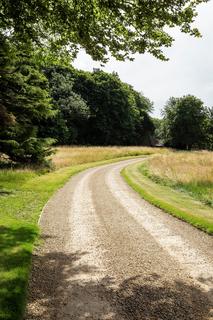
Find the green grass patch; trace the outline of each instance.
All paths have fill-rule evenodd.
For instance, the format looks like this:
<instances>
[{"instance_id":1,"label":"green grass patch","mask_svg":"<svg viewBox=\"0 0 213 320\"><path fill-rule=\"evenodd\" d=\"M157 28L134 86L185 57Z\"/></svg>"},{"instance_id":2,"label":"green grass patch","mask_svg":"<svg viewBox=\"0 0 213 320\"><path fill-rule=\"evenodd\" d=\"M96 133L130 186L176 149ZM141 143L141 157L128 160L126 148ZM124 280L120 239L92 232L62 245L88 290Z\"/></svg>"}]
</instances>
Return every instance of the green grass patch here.
<instances>
[{"instance_id":1,"label":"green grass patch","mask_svg":"<svg viewBox=\"0 0 213 320\"><path fill-rule=\"evenodd\" d=\"M183 220L204 231L210 234L213 234L213 209L205 205L201 202L195 199L188 194L173 189L167 185L162 185L157 183L152 180L145 174L146 170L146 164L136 163L138 164L131 165L122 170L122 174L125 179L130 186L141 195L144 199L148 201L152 204L162 209L166 212L178 218Z\"/></svg>"},{"instance_id":2,"label":"green grass patch","mask_svg":"<svg viewBox=\"0 0 213 320\"><path fill-rule=\"evenodd\" d=\"M188 183L184 183L186 184L180 183L176 183L174 186L176 189L184 192L188 192L191 196L201 201L205 204L213 208L213 184L211 183L195 183L192 182Z\"/></svg>"},{"instance_id":3,"label":"green grass patch","mask_svg":"<svg viewBox=\"0 0 213 320\"><path fill-rule=\"evenodd\" d=\"M88 168L113 162L133 157L123 157L119 158L67 167L43 174L37 171L23 170L4 170L0 171L0 320L22 320L26 301L26 291L30 267L33 248L39 237L39 229L37 223L40 213L44 205L57 189L63 186L68 179L75 174Z\"/></svg>"},{"instance_id":4,"label":"green grass patch","mask_svg":"<svg viewBox=\"0 0 213 320\"><path fill-rule=\"evenodd\" d=\"M26 222L11 220L7 218L5 219L1 219L0 232L0 319L5 320L20 319L24 312L27 283L33 245L38 235L38 227Z\"/></svg>"},{"instance_id":5,"label":"green grass patch","mask_svg":"<svg viewBox=\"0 0 213 320\"><path fill-rule=\"evenodd\" d=\"M209 182L202 182L196 181L185 183L178 182L170 179L168 178L163 178L153 174L149 167L149 163L145 163L144 165L139 168L142 174L146 176L154 182L159 184L163 186L168 186L172 188L181 192L186 192L191 196L196 199L211 207L213 207L213 184Z\"/></svg>"}]
</instances>

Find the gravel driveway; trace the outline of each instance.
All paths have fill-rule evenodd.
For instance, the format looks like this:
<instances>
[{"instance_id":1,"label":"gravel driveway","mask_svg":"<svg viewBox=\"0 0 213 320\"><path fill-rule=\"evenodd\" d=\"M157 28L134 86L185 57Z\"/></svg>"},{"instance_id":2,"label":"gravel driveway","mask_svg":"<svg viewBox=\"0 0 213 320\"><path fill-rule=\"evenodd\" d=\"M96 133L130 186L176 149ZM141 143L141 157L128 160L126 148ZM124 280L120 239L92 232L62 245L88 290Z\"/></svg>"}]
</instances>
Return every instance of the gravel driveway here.
<instances>
[{"instance_id":1,"label":"gravel driveway","mask_svg":"<svg viewBox=\"0 0 213 320\"><path fill-rule=\"evenodd\" d=\"M42 232L42 244L34 253L26 317L27 320L82 320L86 319L103 320L137 319L150 320L182 320L186 319L201 320L213 319L212 309L213 305L213 238L182 221L172 217L144 201L125 183L120 175L121 169L127 165L140 160L137 158L86 170L72 178L63 188L59 190L46 206L40 221Z\"/></svg>"}]
</instances>

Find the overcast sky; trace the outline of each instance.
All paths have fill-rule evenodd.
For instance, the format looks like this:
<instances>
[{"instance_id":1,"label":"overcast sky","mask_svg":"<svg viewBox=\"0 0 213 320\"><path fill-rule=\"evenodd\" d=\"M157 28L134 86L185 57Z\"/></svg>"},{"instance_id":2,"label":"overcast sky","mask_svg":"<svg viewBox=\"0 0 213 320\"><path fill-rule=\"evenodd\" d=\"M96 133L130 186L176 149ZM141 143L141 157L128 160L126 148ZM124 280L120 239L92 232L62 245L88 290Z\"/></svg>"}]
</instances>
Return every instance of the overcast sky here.
<instances>
[{"instance_id":1,"label":"overcast sky","mask_svg":"<svg viewBox=\"0 0 213 320\"><path fill-rule=\"evenodd\" d=\"M213 106L213 0L207 3L201 4L198 8L198 16L195 24L199 29L202 34L203 38L193 38L174 29L172 34L175 39L173 46L165 51L170 60L166 62L160 61L148 54L140 55L135 55L135 59L133 62L127 61L123 62L119 62L112 58L104 67L100 67L99 63L95 62L87 55L82 50L79 54L73 65L79 69L92 71L94 67L99 67L103 70L110 72L114 71L118 73L122 81L129 83L138 91L143 92L144 95L154 102L154 110L153 115L160 118L160 111L169 97L173 96L177 97L186 94L192 94L202 99L207 106Z\"/></svg>"}]
</instances>

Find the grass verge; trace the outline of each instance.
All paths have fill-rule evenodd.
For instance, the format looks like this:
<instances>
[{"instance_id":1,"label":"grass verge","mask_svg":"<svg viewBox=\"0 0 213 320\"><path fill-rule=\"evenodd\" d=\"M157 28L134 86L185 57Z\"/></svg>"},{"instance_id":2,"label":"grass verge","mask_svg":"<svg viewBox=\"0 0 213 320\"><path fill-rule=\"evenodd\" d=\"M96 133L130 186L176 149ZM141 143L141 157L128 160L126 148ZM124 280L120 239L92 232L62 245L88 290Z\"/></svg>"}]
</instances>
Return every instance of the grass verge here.
<instances>
[{"instance_id":1,"label":"grass verge","mask_svg":"<svg viewBox=\"0 0 213 320\"><path fill-rule=\"evenodd\" d=\"M180 152L176 152L158 155L149 158L147 162L147 168L142 170L145 174L149 178L155 182L162 185L166 185L174 189L187 193L196 199L213 208L213 152L207 151L188 151L182 152L178 151Z\"/></svg>"},{"instance_id":2,"label":"grass verge","mask_svg":"<svg viewBox=\"0 0 213 320\"><path fill-rule=\"evenodd\" d=\"M213 209L205 205L199 201L191 197L190 195L174 190L168 186L163 186L156 183L143 174L143 170L140 169L145 165L137 162L137 164L131 165L122 170L122 175L130 186L136 191L146 200L157 207L161 208L166 212L178 218L183 220L200 229L210 234L213 234Z\"/></svg>"},{"instance_id":3,"label":"grass verge","mask_svg":"<svg viewBox=\"0 0 213 320\"><path fill-rule=\"evenodd\" d=\"M39 238L39 228L37 224L38 218L44 205L57 189L63 186L66 181L75 174L88 168L127 159L133 157L118 157L114 159L83 164L70 167L66 167L44 174L39 173L38 171L27 170L4 170L0 171L0 270L0 320L19 320L23 318L25 308L27 285L30 268L32 252L35 244Z\"/></svg>"}]
</instances>

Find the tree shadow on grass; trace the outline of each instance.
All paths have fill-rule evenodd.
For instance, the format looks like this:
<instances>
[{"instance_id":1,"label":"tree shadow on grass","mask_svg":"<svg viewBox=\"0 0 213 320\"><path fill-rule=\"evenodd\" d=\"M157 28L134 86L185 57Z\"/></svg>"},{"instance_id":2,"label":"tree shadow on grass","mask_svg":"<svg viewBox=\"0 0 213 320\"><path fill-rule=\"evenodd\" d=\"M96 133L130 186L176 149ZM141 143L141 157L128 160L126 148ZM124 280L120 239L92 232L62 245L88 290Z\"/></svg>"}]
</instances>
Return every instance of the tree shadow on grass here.
<instances>
[{"instance_id":1,"label":"tree shadow on grass","mask_svg":"<svg viewBox=\"0 0 213 320\"><path fill-rule=\"evenodd\" d=\"M30 225L12 224L11 222L11 227L0 226L0 319L9 320L17 320L21 319L21 315L23 314L25 299L29 268L30 267L32 247L37 235L37 229Z\"/></svg>"},{"instance_id":2,"label":"tree shadow on grass","mask_svg":"<svg viewBox=\"0 0 213 320\"><path fill-rule=\"evenodd\" d=\"M29 290L28 305L27 311L25 319L30 320L78 320L91 319L99 320L110 319L117 320L121 319L128 320L181 320L186 319L201 320L208 319L211 307L207 294L194 285L180 281L163 281L160 275L156 274L151 274L147 277L140 274L117 281L114 277L108 276L96 279L94 275L98 274L99 270L93 266L87 265L81 260L88 252L75 252L71 253L53 252L48 253L35 255Z\"/></svg>"}]
</instances>

